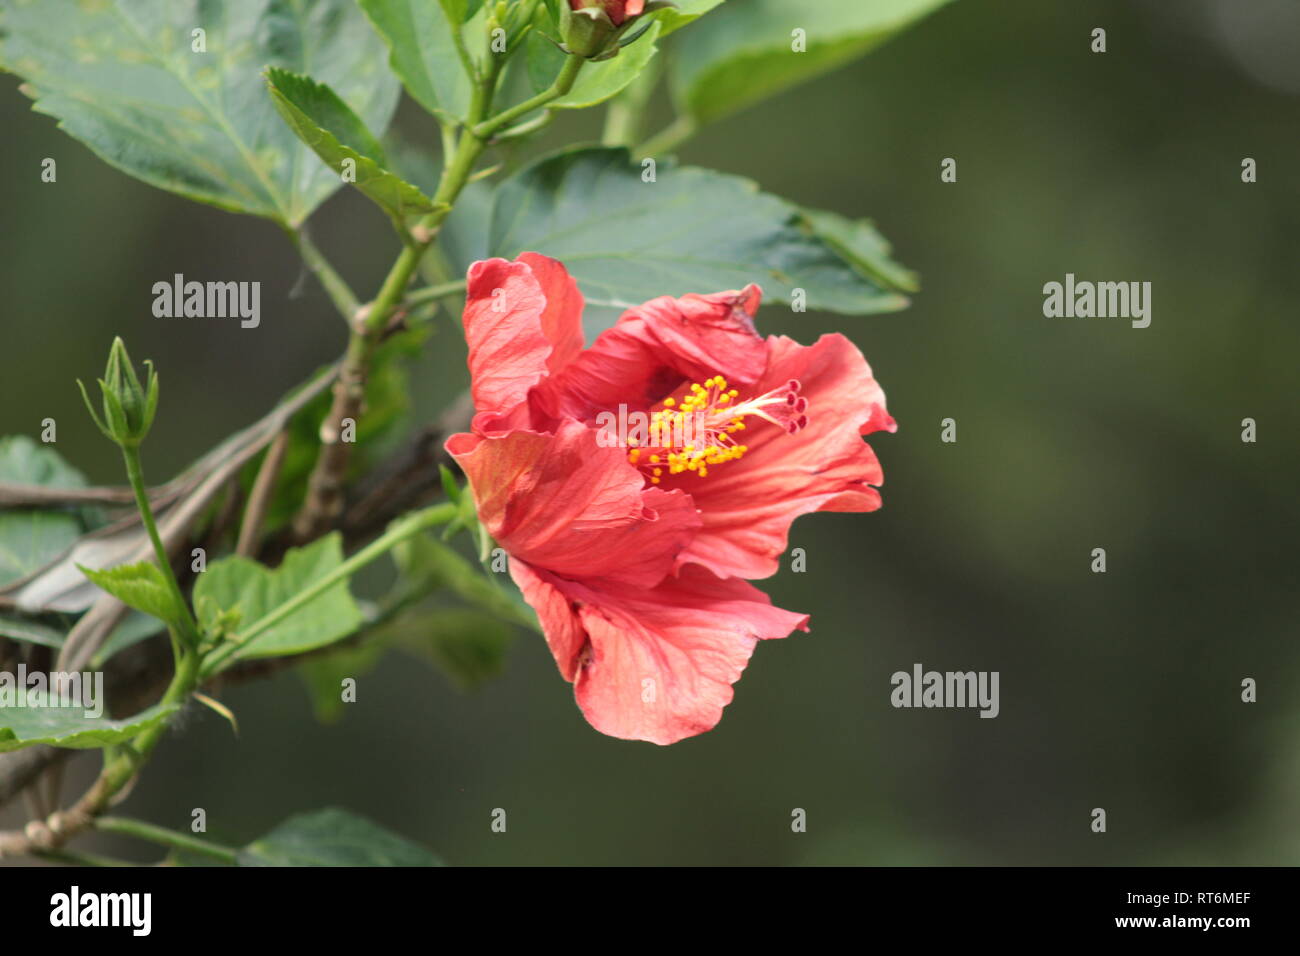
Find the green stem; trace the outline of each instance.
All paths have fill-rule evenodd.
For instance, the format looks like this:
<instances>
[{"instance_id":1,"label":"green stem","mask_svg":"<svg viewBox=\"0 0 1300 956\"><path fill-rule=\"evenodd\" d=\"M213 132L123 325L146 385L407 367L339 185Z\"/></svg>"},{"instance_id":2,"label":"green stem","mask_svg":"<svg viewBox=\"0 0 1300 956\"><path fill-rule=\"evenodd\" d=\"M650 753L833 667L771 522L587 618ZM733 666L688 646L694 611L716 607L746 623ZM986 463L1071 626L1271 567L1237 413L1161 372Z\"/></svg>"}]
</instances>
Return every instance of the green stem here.
<instances>
[{"instance_id":1,"label":"green stem","mask_svg":"<svg viewBox=\"0 0 1300 956\"><path fill-rule=\"evenodd\" d=\"M392 267L372 305L365 321L365 331L371 334L382 331L393 312L403 299L407 287L426 249L432 244L438 229L447 217L469 178L476 163L486 146L485 137L476 134L474 127L490 109L500 71L504 64L499 56L490 56L483 73L475 87L467 125L441 176L433 201L438 208L423 218L416 229L417 241L405 247ZM372 348L365 345L364 352L367 363Z\"/></svg>"},{"instance_id":2,"label":"green stem","mask_svg":"<svg viewBox=\"0 0 1300 956\"><path fill-rule=\"evenodd\" d=\"M286 228L286 233L294 244L307 267L314 273L340 314L349 322L353 320L360 306L358 299L346 282L328 260L303 231Z\"/></svg>"},{"instance_id":3,"label":"green stem","mask_svg":"<svg viewBox=\"0 0 1300 956\"><path fill-rule=\"evenodd\" d=\"M464 292L466 288L466 280L461 279L420 288L407 296L406 302L412 306Z\"/></svg>"},{"instance_id":4,"label":"green stem","mask_svg":"<svg viewBox=\"0 0 1300 956\"><path fill-rule=\"evenodd\" d=\"M644 142L634 152L640 157L655 156L672 151L692 137L697 130L696 122L688 116L680 116L667 127Z\"/></svg>"},{"instance_id":5,"label":"green stem","mask_svg":"<svg viewBox=\"0 0 1300 956\"><path fill-rule=\"evenodd\" d=\"M138 820L114 817L100 817L95 823L95 828L101 831L128 836L180 850L205 856L229 864L235 864L237 851L225 846Z\"/></svg>"},{"instance_id":6,"label":"green stem","mask_svg":"<svg viewBox=\"0 0 1300 956\"><path fill-rule=\"evenodd\" d=\"M132 778L168 729L169 721L163 720L154 724L135 737L129 746L124 745L106 753L105 765L95 784L78 806L92 818L108 806L112 799ZM201 660L197 652L182 648L172 680L160 701L161 705L182 704L199 684Z\"/></svg>"},{"instance_id":7,"label":"green stem","mask_svg":"<svg viewBox=\"0 0 1300 956\"><path fill-rule=\"evenodd\" d=\"M61 831L63 840L93 824L94 820L110 806L114 798L134 777L168 729L169 721L164 718L137 735L131 742L103 748L104 766L93 784L74 806L65 811L63 818L66 829ZM166 705L183 703L198 684L201 664L198 652L179 647L176 671L160 703ZM64 852L62 858L70 862L83 862L89 865L113 865L115 861L78 857Z\"/></svg>"},{"instance_id":8,"label":"green stem","mask_svg":"<svg viewBox=\"0 0 1300 956\"><path fill-rule=\"evenodd\" d=\"M509 141L519 140L532 134L548 126L554 118L554 111L546 110L535 117L499 132L494 137L494 143L500 144Z\"/></svg>"},{"instance_id":9,"label":"green stem","mask_svg":"<svg viewBox=\"0 0 1300 956\"><path fill-rule=\"evenodd\" d=\"M234 654L298 610L404 541L426 529L445 523L456 516L459 507L449 502L410 514L393 524L388 531L341 563L329 573L255 622L241 633L238 640L210 654L202 667L203 680L212 675Z\"/></svg>"},{"instance_id":10,"label":"green stem","mask_svg":"<svg viewBox=\"0 0 1300 956\"><path fill-rule=\"evenodd\" d=\"M436 239L437 233L473 173L474 167L489 141L477 131L491 110L500 74L508 54L498 55L489 52L472 93L469 113L453 154L448 158L433 198L436 208L416 225L366 313L354 323L335 389L334 401L322 430L323 442L307 486L307 495L293 523L294 536L301 541L317 538L333 524L342 506L342 488L350 451L339 437L344 419L361 417L366 385L374 353L392 316L401 305L423 255ZM566 90L580 67L567 62L560 77L568 76Z\"/></svg>"},{"instance_id":11,"label":"green stem","mask_svg":"<svg viewBox=\"0 0 1300 956\"><path fill-rule=\"evenodd\" d=\"M138 446L122 445L122 452L129 481L135 497L138 511L152 543L157 563L170 591L180 617L181 641L189 648L197 647L199 640L199 630L175 577L168 554L160 537L149 500L143 474Z\"/></svg>"},{"instance_id":12,"label":"green stem","mask_svg":"<svg viewBox=\"0 0 1300 956\"><path fill-rule=\"evenodd\" d=\"M583 57L570 55L552 85L548 89L525 101L496 115L491 119L480 123L472 129L475 134L481 140L489 140L494 133L508 126L516 120L530 112L566 95L572 88L579 72L586 61Z\"/></svg>"},{"instance_id":13,"label":"green stem","mask_svg":"<svg viewBox=\"0 0 1300 956\"><path fill-rule=\"evenodd\" d=\"M660 78L662 57L653 57L633 82L609 103L602 135L602 144L608 146L631 146L641 138L647 107Z\"/></svg>"},{"instance_id":14,"label":"green stem","mask_svg":"<svg viewBox=\"0 0 1300 956\"><path fill-rule=\"evenodd\" d=\"M458 507L450 502L408 515L394 523L385 534L341 564L331 573L260 620L247 632L248 640L268 629L329 588L334 586L399 543L429 528L450 521L457 513ZM111 804L114 797L133 779L167 731L170 721L161 720L140 733L129 743L104 749L104 768L93 785L68 813L70 819L88 821L78 825L77 830L89 825ZM219 650L203 662L196 650L179 647L175 674L159 703L164 706L183 703L207 676L219 667L242 643ZM199 846L201 842L145 824L127 821L125 827L132 827L133 835L157 841L164 834L176 845L175 838L188 840L185 848L197 852L232 852L211 844ZM119 820L118 831L127 832Z\"/></svg>"},{"instance_id":15,"label":"green stem","mask_svg":"<svg viewBox=\"0 0 1300 956\"><path fill-rule=\"evenodd\" d=\"M444 163L448 162L455 151L457 141L455 130L450 122L439 123L439 129L442 157Z\"/></svg>"},{"instance_id":16,"label":"green stem","mask_svg":"<svg viewBox=\"0 0 1300 956\"><path fill-rule=\"evenodd\" d=\"M464 71L473 84L480 80L478 70L470 54L464 38L463 24L453 22L451 32L454 45Z\"/></svg>"}]
</instances>

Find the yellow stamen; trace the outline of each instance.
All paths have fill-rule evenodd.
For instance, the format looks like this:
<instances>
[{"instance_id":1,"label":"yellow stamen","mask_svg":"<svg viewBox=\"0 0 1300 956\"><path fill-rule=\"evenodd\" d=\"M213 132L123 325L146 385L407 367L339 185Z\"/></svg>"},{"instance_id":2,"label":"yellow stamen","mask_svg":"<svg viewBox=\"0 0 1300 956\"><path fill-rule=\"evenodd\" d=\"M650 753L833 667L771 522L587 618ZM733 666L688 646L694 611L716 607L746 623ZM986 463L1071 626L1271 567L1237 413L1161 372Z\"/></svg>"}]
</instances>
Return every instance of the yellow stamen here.
<instances>
[{"instance_id":1,"label":"yellow stamen","mask_svg":"<svg viewBox=\"0 0 1300 956\"><path fill-rule=\"evenodd\" d=\"M683 395L665 397L660 408L651 410L646 462L642 461L641 448L632 447L628 454L628 461L646 471L652 484L660 484L666 464L668 476L691 472L702 478L709 476L709 469L742 458L749 446L740 444L731 435L747 428L746 418L755 416L793 434L806 426L808 402L800 394L800 382L792 380L755 398L739 402L739 389L729 387L723 375L714 375L702 382L688 384ZM642 444L630 437L626 444L633 447Z\"/></svg>"}]
</instances>

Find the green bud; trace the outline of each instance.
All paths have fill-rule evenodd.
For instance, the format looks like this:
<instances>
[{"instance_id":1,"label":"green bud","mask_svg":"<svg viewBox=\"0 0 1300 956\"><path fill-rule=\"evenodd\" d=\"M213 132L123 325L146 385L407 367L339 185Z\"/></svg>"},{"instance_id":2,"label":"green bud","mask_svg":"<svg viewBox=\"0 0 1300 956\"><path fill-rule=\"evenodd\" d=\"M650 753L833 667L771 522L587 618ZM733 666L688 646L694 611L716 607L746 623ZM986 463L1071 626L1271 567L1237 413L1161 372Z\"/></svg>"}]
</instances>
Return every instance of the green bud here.
<instances>
[{"instance_id":1,"label":"green bud","mask_svg":"<svg viewBox=\"0 0 1300 956\"><path fill-rule=\"evenodd\" d=\"M102 395L103 419L96 414L84 384L78 380L83 400L96 425L106 437L123 447L137 447L148 434L156 413L158 398L158 378L150 361L145 362L147 369L146 382L142 385L122 340L118 337L113 342L103 378L98 381Z\"/></svg>"},{"instance_id":2,"label":"green bud","mask_svg":"<svg viewBox=\"0 0 1300 956\"><path fill-rule=\"evenodd\" d=\"M568 51L572 54L588 58L599 56L606 51L618 30L602 7L587 7L574 12L565 1L560 7L560 34Z\"/></svg>"},{"instance_id":3,"label":"green bud","mask_svg":"<svg viewBox=\"0 0 1300 956\"><path fill-rule=\"evenodd\" d=\"M669 0L559 0L559 29L566 50L572 54L595 60L605 60L617 55L621 48L633 42L648 30L652 23L648 15L662 9L676 6ZM639 30L624 38L639 22Z\"/></svg>"}]
</instances>

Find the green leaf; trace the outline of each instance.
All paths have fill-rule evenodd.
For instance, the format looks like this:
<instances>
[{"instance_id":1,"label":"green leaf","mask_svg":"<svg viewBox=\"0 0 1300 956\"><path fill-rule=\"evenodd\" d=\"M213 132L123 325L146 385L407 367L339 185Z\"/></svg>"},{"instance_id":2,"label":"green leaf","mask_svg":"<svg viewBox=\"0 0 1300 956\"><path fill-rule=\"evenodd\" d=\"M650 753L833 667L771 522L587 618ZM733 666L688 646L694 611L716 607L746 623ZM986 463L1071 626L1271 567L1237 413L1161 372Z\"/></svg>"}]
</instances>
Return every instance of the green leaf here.
<instances>
[{"instance_id":1,"label":"green leaf","mask_svg":"<svg viewBox=\"0 0 1300 956\"><path fill-rule=\"evenodd\" d=\"M61 631L43 624L22 618L0 615L0 637L7 638L57 649L62 648L66 635Z\"/></svg>"},{"instance_id":2,"label":"green leaf","mask_svg":"<svg viewBox=\"0 0 1300 956\"><path fill-rule=\"evenodd\" d=\"M454 475L446 465L439 463L439 469L441 482L444 493L452 503L461 503L463 491L458 484Z\"/></svg>"},{"instance_id":3,"label":"green leaf","mask_svg":"<svg viewBox=\"0 0 1300 956\"><path fill-rule=\"evenodd\" d=\"M67 550L87 528L79 510L31 509L7 508L0 512L0 585L20 579L41 568ZM59 488L83 488L87 484L81 473L67 464L53 449L26 436L12 436L0 439L0 482Z\"/></svg>"},{"instance_id":4,"label":"green leaf","mask_svg":"<svg viewBox=\"0 0 1300 956\"><path fill-rule=\"evenodd\" d=\"M449 545L428 534L420 534L400 543L392 552L400 577L395 593L389 597L390 603L399 603L440 590L449 590L463 600L500 618L535 629L537 625L535 614L516 593L500 586L492 576L457 552ZM465 501L472 505L472 497L466 496Z\"/></svg>"},{"instance_id":5,"label":"green leaf","mask_svg":"<svg viewBox=\"0 0 1300 956\"><path fill-rule=\"evenodd\" d=\"M388 649L386 644L368 637L356 646L342 646L324 654L304 659L297 669L306 685L316 719L323 724L335 723L345 710L342 695L342 681L347 678L356 679L372 670Z\"/></svg>"},{"instance_id":6,"label":"green leaf","mask_svg":"<svg viewBox=\"0 0 1300 956\"><path fill-rule=\"evenodd\" d=\"M68 489L78 489L86 487L86 480L80 471L65 462L61 456L48 444L37 442L24 434L0 438L0 482Z\"/></svg>"},{"instance_id":7,"label":"green leaf","mask_svg":"<svg viewBox=\"0 0 1300 956\"><path fill-rule=\"evenodd\" d=\"M95 570L78 565L83 574L101 589L119 599L125 604L170 624L178 624L184 619L184 612L177 604L165 575L154 561L147 560L132 564L125 564L102 570Z\"/></svg>"},{"instance_id":8,"label":"green leaf","mask_svg":"<svg viewBox=\"0 0 1300 956\"><path fill-rule=\"evenodd\" d=\"M571 91L564 96L549 103L548 108L580 109L598 104L613 97L633 82L657 52L656 41L661 30L658 22L651 24L646 33L611 59L598 62L589 62L583 66ZM535 91L539 92L549 87L562 68L567 57L550 39L535 30L526 39L524 53L529 79Z\"/></svg>"},{"instance_id":9,"label":"green leaf","mask_svg":"<svg viewBox=\"0 0 1300 956\"><path fill-rule=\"evenodd\" d=\"M513 635L511 627L500 619L482 611L469 608L441 608L404 614L383 629L383 636L403 649L426 659L442 671L462 690L472 690L504 672L507 651Z\"/></svg>"},{"instance_id":10,"label":"green leaf","mask_svg":"<svg viewBox=\"0 0 1300 956\"><path fill-rule=\"evenodd\" d=\"M238 866L381 866L426 867L443 865L441 860L423 848L375 824L367 819L336 808L329 808L292 817L263 837L240 850L237 859Z\"/></svg>"},{"instance_id":11,"label":"green leaf","mask_svg":"<svg viewBox=\"0 0 1300 956\"><path fill-rule=\"evenodd\" d=\"M114 720L103 717L86 717L82 707L13 706L6 703L6 694L0 684L0 754L37 744L42 744L75 749L99 748L129 740L167 717L178 709L177 705L156 705L128 719Z\"/></svg>"},{"instance_id":12,"label":"green leaf","mask_svg":"<svg viewBox=\"0 0 1300 956\"><path fill-rule=\"evenodd\" d=\"M296 227L342 183L339 176L321 167L287 127L276 121L259 72L268 65L312 73L344 97L372 129L383 130L392 116L400 87L383 65L383 47L349 0L51 0L5 4L0 17L0 65L24 78L37 110L59 119L60 126L112 165L155 186L232 211L256 214ZM194 30L203 30L204 52L196 52Z\"/></svg>"},{"instance_id":13,"label":"green leaf","mask_svg":"<svg viewBox=\"0 0 1300 956\"><path fill-rule=\"evenodd\" d=\"M463 23L469 20L483 4L483 0L439 0L451 23Z\"/></svg>"},{"instance_id":14,"label":"green leaf","mask_svg":"<svg viewBox=\"0 0 1300 956\"><path fill-rule=\"evenodd\" d=\"M814 233L829 244L839 254L868 278L883 286L902 292L915 293L920 288L916 274L891 258L891 245L869 220L853 220L834 212L804 208L803 213Z\"/></svg>"},{"instance_id":15,"label":"green leaf","mask_svg":"<svg viewBox=\"0 0 1300 956\"><path fill-rule=\"evenodd\" d=\"M675 7L665 8L657 13L656 17L661 27L659 36L664 37L687 25L722 4L725 0L678 0Z\"/></svg>"},{"instance_id":16,"label":"green leaf","mask_svg":"<svg viewBox=\"0 0 1300 956\"><path fill-rule=\"evenodd\" d=\"M343 559L341 537L336 531L302 548L288 550L280 566L273 570L242 556L230 556L213 563L199 577L194 589L194 603L205 633L216 629L222 611L238 610L244 629L250 626L338 567ZM233 654L233 660L297 654L333 643L351 634L362 623L362 614L350 593L346 581L341 581Z\"/></svg>"},{"instance_id":17,"label":"green leaf","mask_svg":"<svg viewBox=\"0 0 1300 956\"><path fill-rule=\"evenodd\" d=\"M948 2L944 0L820 0L797 4L784 0L747 0L728 4L683 35L670 68L670 80L680 111L700 122L713 121L858 58L909 24ZM795 30L803 30L807 46L801 53L794 50Z\"/></svg>"},{"instance_id":18,"label":"green leaf","mask_svg":"<svg viewBox=\"0 0 1300 956\"><path fill-rule=\"evenodd\" d=\"M642 182L642 168L622 149L584 148L544 157L500 185L493 208L486 255L512 258L527 250L541 251L563 262L577 280L588 303L587 332L592 335L611 324L622 310L660 295L716 292L759 283L768 302L790 302L796 288L805 290L807 308L855 315L895 311L909 304L905 296L866 275L815 234L804 214L791 203L760 191L751 180L700 168L658 163L655 182Z\"/></svg>"},{"instance_id":19,"label":"green leaf","mask_svg":"<svg viewBox=\"0 0 1300 956\"><path fill-rule=\"evenodd\" d=\"M163 632L158 620L153 616L132 610L111 632L108 637L92 657L91 666L97 670L115 655L147 639Z\"/></svg>"},{"instance_id":20,"label":"green leaf","mask_svg":"<svg viewBox=\"0 0 1300 956\"><path fill-rule=\"evenodd\" d=\"M351 109L327 86L305 76L274 68L267 71L267 82L276 107L286 122L335 174L341 177L348 172L348 162L352 165L350 181L363 193L393 216L403 220L408 213L433 211L434 203L417 188L388 170L386 157L380 144Z\"/></svg>"},{"instance_id":21,"label":"green leaf","mask_svg":"<svg viewBox=\"0 0 1300 956\"><path fill-rule=\"evenodd\" d=\"M391 67L412 97L429 111L444 117L464 119L467 114L472 92L472 84L463 69L456 50L453 31L458 28L449 19L446 4L429 0L356 0L389 48Z\"/></svg>"}]
</instances>

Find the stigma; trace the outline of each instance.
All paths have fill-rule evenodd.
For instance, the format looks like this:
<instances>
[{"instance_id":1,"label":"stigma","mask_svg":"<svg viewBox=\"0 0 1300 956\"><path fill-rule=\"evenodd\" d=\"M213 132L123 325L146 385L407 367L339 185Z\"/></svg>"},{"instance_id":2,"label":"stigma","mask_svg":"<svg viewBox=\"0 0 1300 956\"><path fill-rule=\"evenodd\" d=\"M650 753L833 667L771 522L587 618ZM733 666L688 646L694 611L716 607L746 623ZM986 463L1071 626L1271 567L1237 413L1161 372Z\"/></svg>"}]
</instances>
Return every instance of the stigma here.
<instances>
[{"instance_id":1,"label":"stigma","mask_svg":"<svg viewBox=\"0 0 1300 956\"><path fill-rule=\"evenodd\" d=\"M644 442L629 437L628 461L642 470L652 484L660 484L665 477L689 473L705 478L711 469L742 458L750 448L737 437L747 429L747 419L754 418L773 424L788 434L795 434L807 426L808 400L800 394L801 384L795 379L759 396L742 400L738 389L730 388L724 376L716 375L700 383L694 383L665 398L651 410L647 438Z\"/></svg>"}]
</instances>

